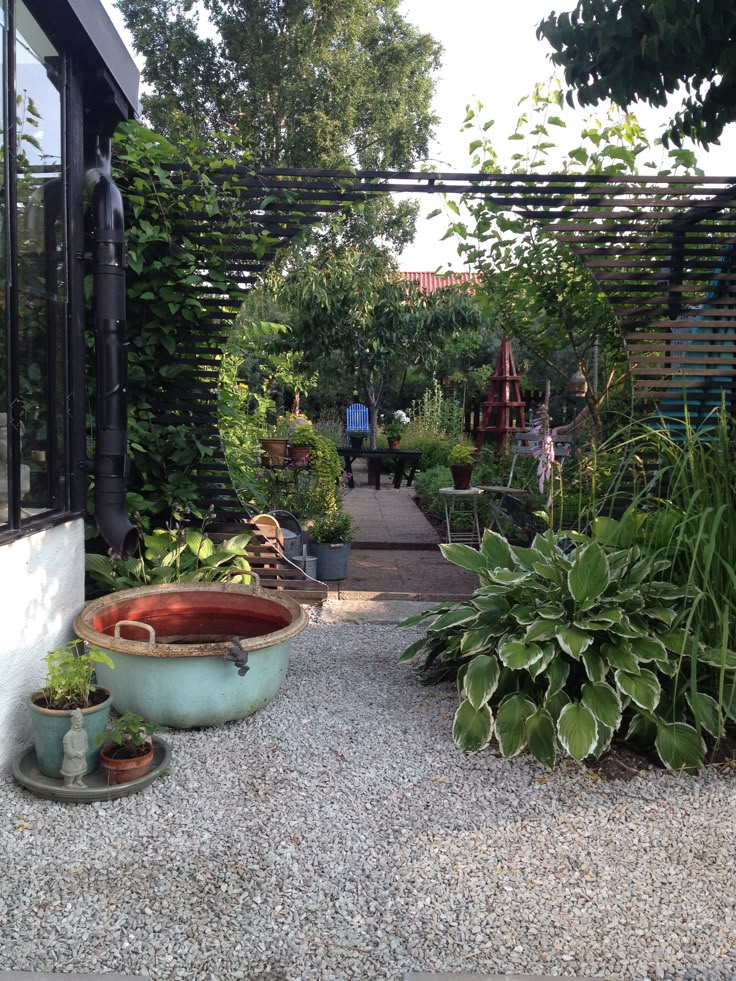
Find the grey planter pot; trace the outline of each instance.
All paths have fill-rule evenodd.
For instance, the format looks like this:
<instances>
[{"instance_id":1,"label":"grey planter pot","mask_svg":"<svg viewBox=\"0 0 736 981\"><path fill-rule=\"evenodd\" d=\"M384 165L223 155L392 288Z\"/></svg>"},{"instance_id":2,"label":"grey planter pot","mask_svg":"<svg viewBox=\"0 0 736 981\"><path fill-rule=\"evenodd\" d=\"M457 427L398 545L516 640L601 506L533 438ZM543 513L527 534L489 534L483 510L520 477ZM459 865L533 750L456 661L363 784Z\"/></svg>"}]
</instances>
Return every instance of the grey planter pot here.
<instances>
[{"instance_id":1,"label":"grey planter pot","mask_svg":"<svg viewBox=\"0 0 736 981\"><path fill-rule=\"evenodd\" d=\"M317 559L317 579L324 581L331 581L345 579L347 574L347 570L351 545L347 543L312 543L309 550Z\"/></svg>"}]
</instances>

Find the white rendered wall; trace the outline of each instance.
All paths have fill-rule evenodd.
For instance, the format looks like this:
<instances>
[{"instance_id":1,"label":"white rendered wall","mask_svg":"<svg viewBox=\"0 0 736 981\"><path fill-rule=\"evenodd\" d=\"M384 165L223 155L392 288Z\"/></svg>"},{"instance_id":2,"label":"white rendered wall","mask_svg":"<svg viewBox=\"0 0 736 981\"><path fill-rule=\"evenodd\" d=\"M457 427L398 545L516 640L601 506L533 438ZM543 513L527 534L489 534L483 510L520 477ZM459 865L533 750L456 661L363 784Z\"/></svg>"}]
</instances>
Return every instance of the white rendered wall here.
<instances>
[{"instance_id":1,"label":"white rendered wall","mask_svg":"<svg viewBox=\"0 0 736 981\"><path fill-rule=\"evenodd\" d=\"M30 742L29 713L26 704L27 696L42 683L45 673L44 657L47 651L73 638L72 621L84 604L84 527L82 519L75 519L0 547L0 768L6 769L17 749Z\"/></svg>"}]
</instances>

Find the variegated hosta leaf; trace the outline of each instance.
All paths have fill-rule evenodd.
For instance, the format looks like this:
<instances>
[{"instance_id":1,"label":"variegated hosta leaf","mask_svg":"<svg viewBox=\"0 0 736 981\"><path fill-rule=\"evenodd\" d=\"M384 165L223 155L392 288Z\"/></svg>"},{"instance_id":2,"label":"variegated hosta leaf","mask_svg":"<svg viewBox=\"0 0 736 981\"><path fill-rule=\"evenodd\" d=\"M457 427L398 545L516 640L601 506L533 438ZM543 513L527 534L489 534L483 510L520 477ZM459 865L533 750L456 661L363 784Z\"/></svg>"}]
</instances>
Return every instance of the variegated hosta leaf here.
<instances>
[{"instance_id":1,"label":"variegated hosta leaf","mask_svg":"<svg viewBox=\"0 0 736 981\"><path fill-rule=\"evenodd\" d=\"M667 659L667 654L666 649L662 643L656 639L651 637L638 637L629 639L629 646L634 656L640 661L647 661L663 659Z\"/></svg>"},{"instance_id":2,"label":"variegated hosta leaf","mask_svg":"<svg viewBox=\"0 0 736 981\"><path fill-rule=\"evenodd\" d=\"M537 550L533 548L522 547L518 546L510 546L511 553L516 565L528 572L533 571L535 562L539 561L540 556Z\"/></svg>"},{"instance_id":3,"label":"variegated hosta leaf","mask_svg":"<svg viewBox=\"0 0 736 981\"><path fill-rule=\"evenodd\" d=\"M555 645L550 643L542 643L543 653L540 659L528 666L527 670L531 678L535 679L546 670L548 666L555 657L557 653Z\"/></svg>"},{"instance_id":4,"label":"variegated hosta leaf","mask_svg":"<svg viewBox=\"0 0 736 981\"><path fill-rule=\"evenodd\" d=\"M526 740L529 751L546 767L550 769L554 767L556 755L556 745L557 741L555 723L548 711L541 707L526 720Z\"/></svg>"},{"instance_id":5,"label":"variegated hosta leaf","mask_svg":"<svg viewBox=\"0 0 736 981\"><path fill-rule=\"evenodd\" d=\"M490 648L495 648L495 642L498 635L487 627L481 626L472 628L464 633L461 641L460 650L463 655L470 655L478 653L483 653Z\"/></svg>"},{"instance_id":6,"label":"variegated hosta leaf","mask_svg":"<svg viewBox=\"0 0 736 981\"><path fill-rule=\"evenodd\" d=\"M601 653L608 663L614 670L619 669L635 674L639 672L638 662L631 652L628 641L620 639L618 643L606 643L601 646Z\"/></svg>"},{"instance_id":7,"label":"variegated hosta leaf","mask_svg":"<svg viewBox=\"0 0 736 981\"><path fill-rule=\"evenodd\" d=\"M598 738L592 755L598 760L609 749L612 741L615 730L607 726L598 719Z\"/></svg>"},{"instance_id":8,"label":"variegated hosta leaf","mask_svg":"<svg viewBox=\"0 0 736 981\"><path fill-rule=\"evenodd\" d=\"M489 700L495 691L498 684L500 673L500 667L495 657L482 654L475 657L469 664L464 677L463 691L471 705L477 710Z\"/></svg>"},{"instance_id":9,"label":"variegated hosta leaf","mask_svg":"<svg viewBox=\"0 0 736 981\"><path fill-rule=\"evenodd\" d=\"M648 607L645 611L645 613L648 618L657 620L664 623L669 627L671 627L677 615L675 611L670 608L664 607Z\"/></svg>"},{"instance_id":10,"label":"variegated hosta leaf","mask_svg":"<svg viewBox=\"0 0 736 981\"><path fill-rule=\"evenodd\" d=\"M661 696L661 687L655 674L647 669L642 669L639 675L621 670L617 670L614 675L617 686L624 694L629 696L636 705L648 711L652 711L658 703Z\"/></svg>"},{"instance_id":11,"label":"variegated hosta leaf","mask_svg":"<svg viewBox=\"0 0 736 981\"><path fill-rule=\"evenodd\" d=\"M641 631L633 626L627 616L622 614L621 620L619 622L611 624L610 629L611 633L624 638L636 638L641 636Z\"/></svg>"},{"instance_id":12,"label":"variegated hosta leaf","mask_svg":"<svg viewBox=\"0 0 736 981\"><path fill-rule=\"evenodd\" d=\"M483 591L475 594L472 601L473 605L482 613L495 613L500 616L506 614L509 608L509 604L506 598L500 595L490 595Z\"/></svg>"},{"instance_id":13,"label":"variegated hosta leaf","mask_svg":"<svg viewBox=\"0 0 736 981\"><path fill-rule=\"evenodd\" d=\"M519 639L505 641L499 646L498 654L505 667L519 670L527 667L542 657L543 651L542 647L533 643L527 644Z\"/></svg>"},{"instance_id":14,"label":"variegated hosta leaf","mask_svg":"<svg viewBox=\"0 0 736 981\"><path fill-rule=\"evenodd\" d=\"M557 721L562 711L567 705L571 704L571 699L564 690L559 690L554 695L548 696L545 700L544 706L554 720Z\"/></svg>"},{"instance_id":15,"label":"variegated hosta leaf","mask_svg":"<svg viewBox=\"0 0 736 981\"><path fill-rule=\"evenodd\" d=\"M502 755L507 758L515 755L522 750L526 742L526 721L536 710L534 703L522 695L518 694L508 697L497 710L495 730L496 735Z\"/></svg>"},{"instance_id":16,"label":"variegated hosta leaf","mask_svg":"<svg viewBox=\"0 0 736 981\"><path fill-rule=\"evenodd\" d=\"M591 682L600 682L604 681L608 670L608 666L597 652L591 649L589 649L582 653L582 660L587 676Z\"/></svg>"},{"instance_id":17,"label":"variegated hosta leaf","mask_svg":"<svg viewBox=\"0 0 736 981\"><path fill-rule=\"evenodd\" d=\"M469 546L460 544L441 544L440 548L443 555L446 559L456 565L478 574L488 572L488 564L485 557L475 549Z\"/></svg>"},{"instance_id":18,"label":"variegated hosta leaf","mask_svg":"<svg viewBox=\"0 0 736 981\"><path fill-rule=\"evenodd\" d=\"M602 594L607 588L609 584L609 570L606 556L602 549L595 541L585 547L576 551L575 558L568 574L568 587L573 598L578 605Z\"/></svg>"},{"instance_id":19,"label":"variegated hosta leaf","mask_svg":"<svg viewBox=\"0 0 736 981\"><path fill-rule=\"evenodd\" d=\"M578 660L580 659L580 655L592 644L594 639L593 635L587 633L572 626L562 625L558 625L556 633L556 637L559 644L563 651Z\"/></svg>"},{"instance_id":20,"label":"variegated hosta leaf","mask_svg":"<svg viewBox=\"0 0 736 981\"><path fill-rule=\"evenodd\" d=\"M548 683L547 698L553 696L563 688L569 675L570 669L570 664L561 657L557 657L547 667L546 675Z\"/></svg>"},{"instance_id":21,"label":"variegated hosta leaf","mask_svg":"<svg viewBox=\"0 0 736 981\"><path fill-rule=\"evenodd\" d=\"M523 571L515 570L497 569L486 573L492 582L504 585L510 585L517 586L522 584L530 578L529 574Z\"/></svg>"},{"instance_id":22,"label":"variegated hosta leaf","mask_svg":"<svg viewBox=\"0 0 736 981\"><path fill-rule=\"evenodd\" d=\"M604 683L592 683L582 685L582 703L593 713L597 720L612 729L617 730L620 723L622 707L619 695L612 687Z\"/></svg>"},{"instance_id":23,"label":"variegated hosta leaf","mask_svg":"<svg viewBox=\"0 0 736 981\"><path fill-rule=\"evenodd\" d=\"M403 663L408 662L416 658L426 647L426 638L421 638L407 647L399 659L399 663Z\"/></svg>"},{"instance_id":24,"label":"variegated hosta leaf","mask_svg":"<svg viewBox=\"0 0 736 981\"><path fill-rule=\"evenodd\" d=\"M715 738L719 738L722 734L723 728L723 723L718 703L713 697L701 692L693 692L687 691L686 699L696 721L703 728Z\"/></svg>"},{"instance_id":25,"label":"variegated hosta leaf","mask_svg":"<svg viewBox=\"0 0 736 981\"><path fill-rule=\"evenodd\" d=\"M484 705L477 710L466 700L461 703L455 715L453 726L453 739L456 745L464 752L473 753L484 749L489 743L493 733L493 716L488 706Z\"/></svg>"},{"instance_id":26,"label":"variegated hosta leaf","mask_svg":"<svg viewBox=\"0 0 736 981\"><path fill-rule=\"evenodd\" d=\"M527 626L532 623L535 619L534 613L530 606L522 604L516 604L509 609L509 614L519 625Z\"/></svg>"},{"instance_id":27,"label":"variegated hosta leaf","mask_svg":"<svg viewBox=\"0 0 736 981\"><path fill-rule=\"evenodd\" d=\"M480 552L485 561L485 566L489 569L501 568L510 570L514 568L514 563L512 557L512 551L506 538L487 528L483 534Z\"/></svg>"},{"instance_id":28,"label":"variegated hosta leaf","mask_svg":"<svg viewBox=\"0 0 736 981\"><path fill-rule=\"evenodd\" d=\"M464 663L460 668L456 677L457 692L461 699L464 697L464 678L468 668L468 663Z\"/></svg>"},{"instance_id":29,"label":"variegated hosta leaf","mask_svg":"<svg viewBox=\"0 0 736 981\"><path fill-rule=\"evenodd\" d=\"M736 672L736 652L731 651L724 648L701 648L698 654L698 659L700 663L707 664L729 672Z\"/></svg>"},{"instance_id":30,"label":"variegated hosta leaf","mask_svg":"<svg viewBox=\"0 0 736 981\"><path fill-rule=\"evenodd\" d=\"M557 721L557 735L563 750L579 762L592 753L596 746L598 739L598 727L596 718L587 707L579 703L571 703L563 708Z\"/></svg>"},{"instance_id":31,"label":"variegated hosta leaf","mask_svg":"<svg viewBox=\"0 0 736 981\"><path fill-rule=\"evenodd\" d=\"M565 611L562 606L554 605L549 605L551 606L539 607L536 611L537 615L542 618L557 621L561 620L565 615Z\"/></svg>"},{"instance_id":32,"label":"variegated hosta leaf","mask_svg":"<svg viewBox=\"0 0 736 981\"><path fill-rule=\"evenodd\" d=\"M433 632L438 631L443 631L457 626L466 625L471 625L479 616L478 612L470 603L465 604L460 604L440 616L430 625L429 630Z\"/></svg>"},{"instance_id":33,"label":"variegated hosta leaf","mask_svg":"<svg viewBox=\"0 0 736 981\"><path fill-rule=\"evenodd\" d=\"M637 744L643 746L652 746L656 737L656 724L641 714L637 713L632 719L625 737L627 741L632 741Z\"/></svg>"},{"instance_id":34,"label":"variegated hosta leaf","mask_svg":"<svg viewBox=\"0 0 736 981\"><path fill-rule=\"evenodd\" d=\"M556 625L548 620L536 620L528 626L525 635L524 642L535 642L551 640L555 637L556 631Z\"/></svg>"},{"instance_id":35,"label":"variegated hosta leaf","mask_svg":"<svg viewBox=\"0 0 736 981\"><path fill-rule=\"evenodd\" d=\"M665 767L676 770L684 770L688 772L697 772L704 765L705 743L693 727L684 723L664 723L658 722L655 743L656 750Z\"/></svg>"}]
</instances>

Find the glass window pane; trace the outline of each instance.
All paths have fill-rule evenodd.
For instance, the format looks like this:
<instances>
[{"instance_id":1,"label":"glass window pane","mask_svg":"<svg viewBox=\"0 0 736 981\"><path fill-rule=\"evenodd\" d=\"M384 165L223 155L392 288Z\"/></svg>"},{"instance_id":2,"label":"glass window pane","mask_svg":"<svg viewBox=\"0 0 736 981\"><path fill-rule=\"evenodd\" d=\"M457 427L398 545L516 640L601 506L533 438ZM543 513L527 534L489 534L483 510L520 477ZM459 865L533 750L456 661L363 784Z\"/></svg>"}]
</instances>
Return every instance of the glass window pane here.
<instances>
[{"instance_id":1,"label":"glass window pane","mask_svg":"<svg viewBox=\"0 0 736 981\"><path fill-rule=\"evenodd\" d=\"M62 65L60 55L20 0L16 8L16 63L17 225L20 401L21 409L21 493L22 517L32 517L44 510L64 506L61 498L64 467L64 428L66 283L62 165Z\"/></svg>"},{"instance_id":2,"label":"glass window pane","mask_svg":"<svg viewBox=\"0 0 736 981\"><path fill-rule=\"evenodd\" d=\"M0 179L2 183L0 194L0 531L7 525L8 519L7 413L8 409L7 321L7 271L8 255L6 247L6 222L7 216L5 202L6 187L5 174L6 148L5 105L6 101L4 55L5 48L4 43L0 43L0 130L2 134L0 146ZM4 38L7 21L5 10L5 1L0 1L0 42Z\"/></svg>"}]
</instances>

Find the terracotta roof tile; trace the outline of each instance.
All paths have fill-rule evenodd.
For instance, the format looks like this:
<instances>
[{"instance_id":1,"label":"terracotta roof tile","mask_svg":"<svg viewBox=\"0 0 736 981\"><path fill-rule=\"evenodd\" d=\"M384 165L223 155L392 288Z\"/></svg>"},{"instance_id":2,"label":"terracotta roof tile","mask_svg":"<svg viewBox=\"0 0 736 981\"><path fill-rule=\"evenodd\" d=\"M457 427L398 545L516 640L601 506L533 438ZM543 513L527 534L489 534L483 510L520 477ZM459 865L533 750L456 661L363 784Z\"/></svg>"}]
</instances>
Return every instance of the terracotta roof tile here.
<instances>
[{"instance_id":1,"label":"terracotta roof tile","mask_svg":"<svg viewBox=\"0 0 736 981\"><path fill-rule=\"evenodd\" d=\"M441 275L431 272L423 272L401 271L398 275L402 278L415 282L426 293L432 293L436 291L458 283L468 282L471 277L470 273L451 273L448 275ZM476 279L477 275L474 274L471 278Z\"/></svg>"}]
</instances>

